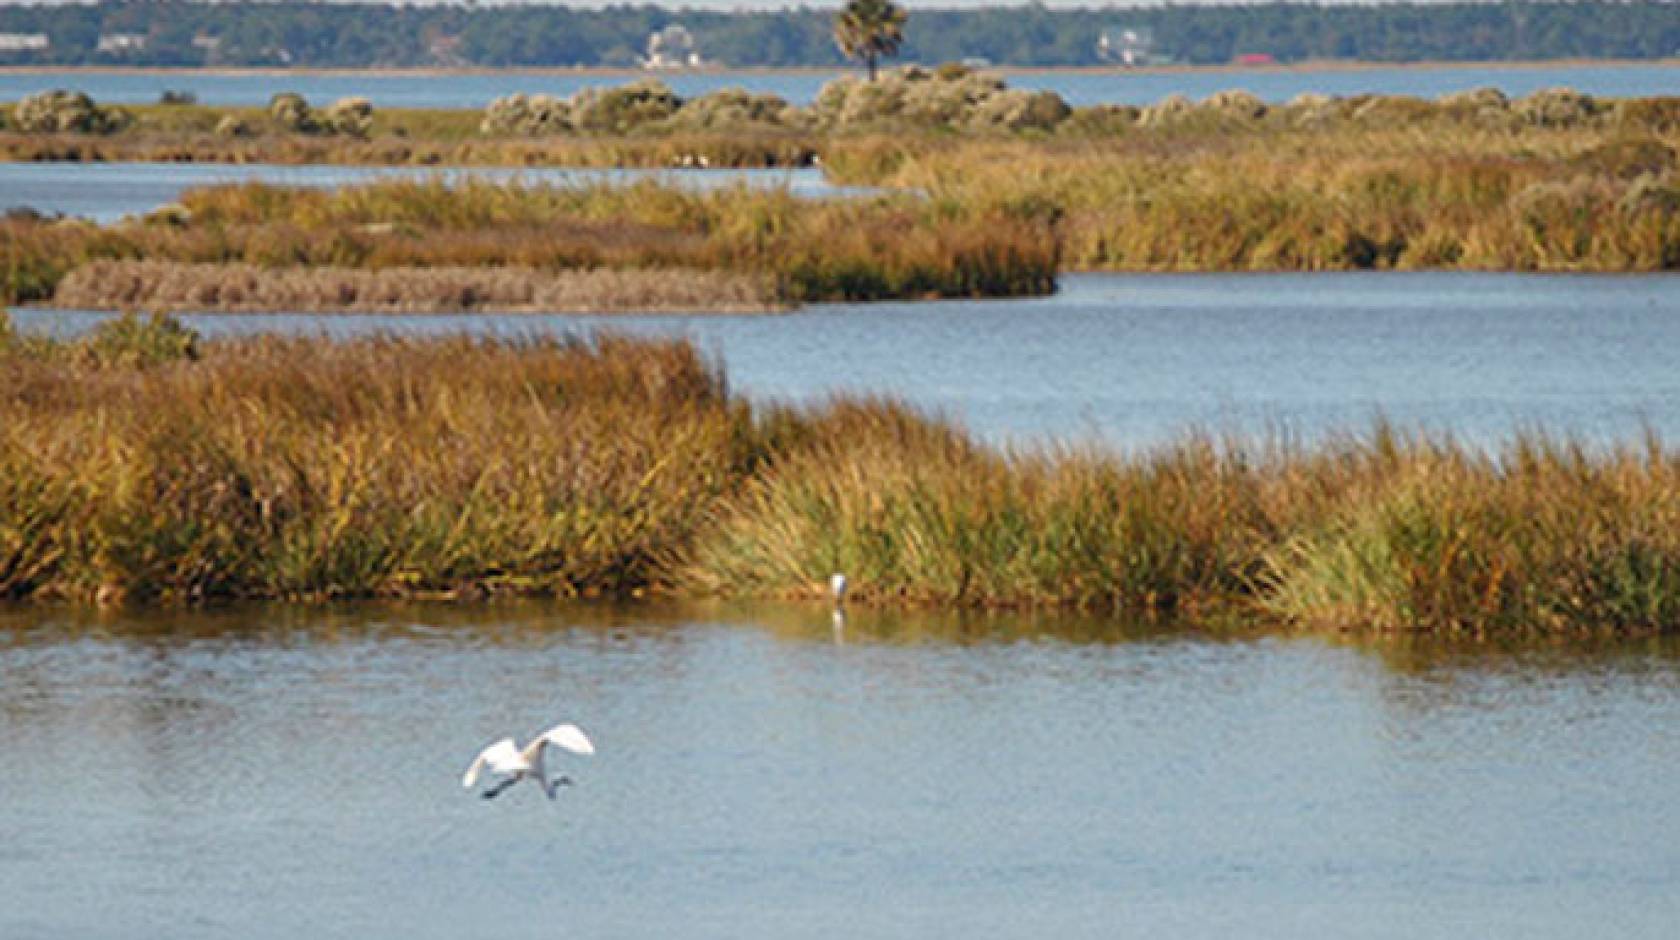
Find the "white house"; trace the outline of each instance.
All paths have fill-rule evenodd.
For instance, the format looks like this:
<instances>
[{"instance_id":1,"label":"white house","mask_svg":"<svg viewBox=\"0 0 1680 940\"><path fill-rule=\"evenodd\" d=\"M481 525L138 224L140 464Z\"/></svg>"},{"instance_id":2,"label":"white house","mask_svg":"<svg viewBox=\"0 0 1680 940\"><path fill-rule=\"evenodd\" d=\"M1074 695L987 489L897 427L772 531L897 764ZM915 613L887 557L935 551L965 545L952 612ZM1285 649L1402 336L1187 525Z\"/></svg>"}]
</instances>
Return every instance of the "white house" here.
<instances>
[{"instance_id":1,"label":"white house","mask_svg":"<svg viewBox=\"0 0 1680 940\"><path fill-rule=\"evenodd\" d=\"M96 51L106 53L120 53L140 51L146 47L147 38L144 34L122 33L101 35L98 40Z\"/></svg>"},{"instance_id":2,"label":"white house","mask_svg":"<svg viewBox=\"0 0 1680 940\"><path fill-rule=\"evenodd\" d=\"M1152 31L1146 28L1132 28L1121 27L1104 30L1098 38L1098 56L1105 61L1119 63L1129 67L1150 64L1154 58L1154 43Z\"/></svg>"},{"instance_id":3,"label":"white house","mask_svg":"<svg viewBox=\"0 0 1680 940\"><path fill-rule=\"evenodd\" d=\"M675 69L701 66L702 61L691 32L682 26L674 24L649 35L643 65L649 69Z\"/></svg>"},{"instance_id":4,"label":"white house","mask_svg":"<svg viewBox=\"0 0 1680 940\"><path fill-rule=\"evenodd\" d=\"M42 51L49 49L51 44L48 35L43 33L0 33L0 53Z\"/></svg>"}]
</instances>

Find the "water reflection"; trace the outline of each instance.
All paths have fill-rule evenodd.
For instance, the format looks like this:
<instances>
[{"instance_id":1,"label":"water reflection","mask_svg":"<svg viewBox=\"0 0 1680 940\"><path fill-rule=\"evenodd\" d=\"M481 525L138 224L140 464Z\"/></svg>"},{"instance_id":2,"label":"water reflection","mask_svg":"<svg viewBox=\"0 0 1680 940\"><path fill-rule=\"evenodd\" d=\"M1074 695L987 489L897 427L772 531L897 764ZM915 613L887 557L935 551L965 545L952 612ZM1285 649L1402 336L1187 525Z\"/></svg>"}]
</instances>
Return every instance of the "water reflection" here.
<instances>
[{"instance_id":1,"label":"water reflection","mask_svg":"<svg viewBox=\"0 0 1680 940\"><path fill-rule=\"evenodd\" d=\"M560 636L593 638L596 648L633 647L644 641L680 642L686 626L711 623L760 630L784 640L832 643L838 634L854 644L961 645L1055 641L1074 644L1211 636L1234 629L1210 630L1194 625L1053 610L909 609L849 605L842 613L823 603L770 603L754 601L658 601L629 603L591 602L509 601L474 605L369 602L335 606L255 605L188 611L133 611L0 609L0 648L38 642L99 641L193 647L216 643L268 647L307 647L320 644L430 644L448 648L486 646L538 648L554 644Z\"/></svg>"}]
</instances>

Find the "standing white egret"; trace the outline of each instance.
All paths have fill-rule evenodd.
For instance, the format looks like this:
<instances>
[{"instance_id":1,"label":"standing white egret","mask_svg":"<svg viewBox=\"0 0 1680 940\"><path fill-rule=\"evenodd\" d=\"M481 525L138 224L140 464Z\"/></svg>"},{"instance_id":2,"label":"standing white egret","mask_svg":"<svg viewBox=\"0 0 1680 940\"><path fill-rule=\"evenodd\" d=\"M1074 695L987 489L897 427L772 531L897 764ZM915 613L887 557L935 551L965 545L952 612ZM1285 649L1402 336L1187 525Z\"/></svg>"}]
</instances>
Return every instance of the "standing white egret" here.
<instances>
[{"instance_id":1,"label":"standing white egret","mask_svg":"<svg viewBox=\"0 0 1680 940\"><path fill-rule=\"evenodd\" d=\"M502 781L481 795L486 799L492 799L513 785L527 778L534 779L550 799L554 799L559 786L571 784L569 777L561 776L551 781L547 779L544 758L546 747L551 744L577 754L590 755L596 753L593 744L580 728L570 723L558 725L539 735L521 750L517 748L512 738L504 738L486 747L471 764L463 778L463 787L470 788L476 783L482 770L488 767L492 773L508 775L508 779Z\"/></svg>"},{"instance_id":2,"label":"standing white egret","mask_svg":"<svg viewBox=\"0 0 1680 940\"><path fill-rule=\"evenodd\" d=\"M833 637L836 645L843 645L846 622L846 615L844 609L844 599L848 584L846 575L842 573L835 573L831 576L830 583L831 593L833 601L832 620Z\"/></svg>"}]
</instances>

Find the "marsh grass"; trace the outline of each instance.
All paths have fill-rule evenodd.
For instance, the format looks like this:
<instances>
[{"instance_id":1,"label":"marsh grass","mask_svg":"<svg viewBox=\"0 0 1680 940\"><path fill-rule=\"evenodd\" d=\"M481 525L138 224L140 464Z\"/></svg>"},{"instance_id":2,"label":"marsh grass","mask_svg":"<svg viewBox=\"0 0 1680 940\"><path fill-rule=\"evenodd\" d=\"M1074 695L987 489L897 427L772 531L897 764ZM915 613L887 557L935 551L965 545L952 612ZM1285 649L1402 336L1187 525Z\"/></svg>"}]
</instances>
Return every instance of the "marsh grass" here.
<instances>
[{"instance_id":1,"label":"marsh grass","mask_svg":"<svg viewBox=\"0 0 1680 940\"><path fill-rule=\"evenodd\" d=\"M1680 98L1598 100L1558 90L1512 101L1485 89L1434 102L1400 97L1313 98L1275 107L1238 92L1136 108L1087 108L1029 134L954 130L944 107L894 98L888 115L935 115L904 126L870 119L783 127L687 127L531 137L474 134L475 112L375 112L369 138L263 132L229 138L204 129L219 110L187 106L141 108L134 127L112 135L0 133L0 157L12 159L210 160L364 164L643 167L822 165L830 179L912 191L902 198L807 203L782 194L658 194L659 187L578 187L565 196L477 186L452 199L435 188L359 187L350 198L223 191L193 199L198 217L173 235L107 231L86 239L37 230L0 232L6 298L42 299L76 257L357 267L471 265L723 268L771 275L789 301L1043 292L1056 269L1166 271L1409 269L1588 271L1680 271ZM223 115L240 124L269 120L254 111ZM393 225L399 230L377 234L358 227ZM43 245L6 246L25 236ZM270 214L239 210L241 200Z\"/></svg>"},{"instance_id":2,"label":"marsh grass","mask_svg":"<svg viewBox=\"0 0 1680 940\"><path fill-rule=\"evenodd\" d=\"M715 595L821 598L829 573L847 571L857 603L992 608L1050 607L1193 618L1237 616L1304 629L1491 637L1663 632L1680 628L1680 458L1656 441L1601 450L1531 432L1490 453L1384 426L1310 446L1192 436L1141 455L1049 445L1003 452L889 399L849 398L809 407L754 408L729 392L724 374L683 342L615 338L547 341L251 339L202 343L167 318L123 317L74 342L19 336L0 322L0 577L0 597L172 604L243 598Z\"/></svg>"},{"instance_id":3,"label":"marsh grass","mask_svg":"<svg viewBox=\"0 0 1680 940\"><path fill-rule=\"evenodd\" d=\"M1176 126L1107 137L1029 142L1007 140L863 141L833 151L826 167L839 180L917 189L938 200L980 211L1027 208L1056 216L1064 266L1070 270L1232 270L1433 269L1648 271L1680 269L1680 141L1672 125L1529 127L1396 124L1340 125L1330 128Z\"/></svg>"},{"instance_id":4,"label":"marsh grass","mask_svg":"<svg viewBox=\"0 0 1680 940\"><path fill-rule=\"evenodd\" d=\"M822 151L823 137L807 131L758 129L677 129L654 136L555 137L485 137L476 132L479 114L473 111L375 111L367 137L290 134L272 130L266 110L183 106L164 109L167 120L152 120L143 112L135 128L117 135L45 134L0 130L0 162L153 162L231 164L629 168L794 168L815 166Z\"/></svg>"},{"instance_id":5,"label":"marsh grass","mask_svg":"<svg viewBox=\"0 0 1680 940\"><path fill-rule=\"evenodd\" d=\"M217 264L146 261L94 261L76 268L62 281L52 298L55 306L79 309L123 309L141 307L152 310L231 312L387 313L558 312L587 313L654 312L768 312L785 308L769 279L727 272L674 269L648 270L597 269L554 271L498 266L386 267L374 270L322 266L270 268L243 263Z\"/></svg>"},{"instance_id":6,"label":"marsh grass","mask_svg":"<svg viewBox=\"0 0 1680 940\"><path fill-rule=\"evenodd\" d=\"M1673 630L1680 621L1680 461L1656 443L1602 452L1528 433L1493 455L1383 427L1307 450L1193 436L1162 450L1127 458L1099 451L1048 448L1007 455L975 447L958 430L931 424L903 434L902 417L874 405L860 426L853 402L811 419L845 432L765 469L730 500L713 538L701 542L686 577L710 592L820 595L824 571L853 573L858 597L888 603L1024 607L1048 605L1178 616L1232 612L1309 629L1433 633L1478 637Z\"/></svg>"},{"instance_id":7,"label":"marsh grass","mask_svg":"<svg viewBox=\"0 0 1680 940\"><path fill-rule=\"evenodd\" d=\"M520 343L264 340L207 344L204 357L138 367L87 354L97 339L14 354L5 365L13 380L0 394L0 515L0 595L174 604L243 596L320 599L343 596L485 593L632 594L662 583L669 553L683 546L720 491L742 476L754 458L748 414L725 393L722 376L685 344L612 340Z\"/></svg>"},{"instance_id":8,"label":"marsh grass","mask_svg":"<svg viewBox=\"0 0 1680 940\"><path fill-rule=\"evenodd\" d=\"M99 227L87 223L18 218L0 222L0 298L13 302L50 299L72 269L98 261L167 262L192 265L250 265L273 269L517 269L547 275L595 268L622 271L708 271L716 283L771 285L766 294L776 303L948 296L1002 296L1052 292L1058 256L1051 218L998 210L979 214L902 195L856 200L805 200L783 190L735 186L700 192L657 181L574 186L392 181L325 192L254 184L189 191L178 210L159 217ZM97 268L71 285L85 284L101 272L127 269ZM486 281L518 279L506 272L485 272ZM329 279L319 272L297 280Z\"/></svg>"}]
</instances>

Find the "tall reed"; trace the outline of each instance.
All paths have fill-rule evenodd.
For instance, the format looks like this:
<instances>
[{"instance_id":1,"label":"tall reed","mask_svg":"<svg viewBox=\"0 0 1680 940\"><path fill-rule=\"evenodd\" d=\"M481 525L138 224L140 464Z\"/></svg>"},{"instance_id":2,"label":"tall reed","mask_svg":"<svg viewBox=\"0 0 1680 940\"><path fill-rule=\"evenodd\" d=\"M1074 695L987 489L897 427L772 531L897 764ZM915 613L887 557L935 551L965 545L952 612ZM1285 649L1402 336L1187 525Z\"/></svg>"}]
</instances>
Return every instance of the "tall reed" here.
<instances>
[{"instance_id":1,"label":"tall reed","mask_svg":"<svg viewBox=\"0 0 1680 940\"><path fill-rule=\"evenodd\" d=\"M864 142L834 150L828 165L841 179L913 188L974 211L1032 208L1058 217L1064 264L1070 270L1279 270L1459 268L1509 270L1655 271L1680 269L1680 134L1672 125L1653 129L1595 126L1500 128L1410 126L1187 129L1032 143L1018 141Z\"/></svg>"},{"instance_id":2,"label":"tall reed","mask_svg":"<svg viewBox=\"0 0 1680 940\"><path fill-rule=\"evenodd\" d=\"M712 503L755 460L748 413L728 398L721 374L685 344L613 340L516 343L374 340L351 343L270 339L210 344L203 359L127 364L88 353L97 338L84 345L14 356L5 365L14 379L0 395L0 595L177 603L240 597L290 598L512 591L560 594L633 593L657 585Z\"/></svg>"}]
</instances>

